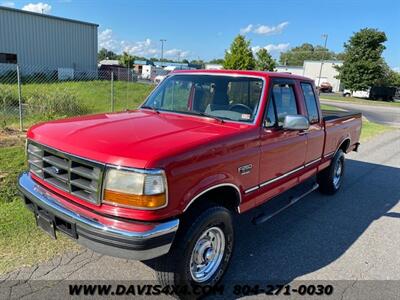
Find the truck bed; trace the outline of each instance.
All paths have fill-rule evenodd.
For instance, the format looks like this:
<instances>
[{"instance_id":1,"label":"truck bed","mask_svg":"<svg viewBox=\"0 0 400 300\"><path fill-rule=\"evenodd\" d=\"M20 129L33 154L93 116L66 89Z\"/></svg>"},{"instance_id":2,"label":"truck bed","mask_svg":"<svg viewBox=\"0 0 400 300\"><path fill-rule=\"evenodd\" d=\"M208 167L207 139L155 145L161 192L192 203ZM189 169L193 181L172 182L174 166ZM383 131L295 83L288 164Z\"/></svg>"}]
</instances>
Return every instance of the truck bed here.
<instances>
[{"instance_id":1,"label":"truck bed","mask_svg":"<svg viewBox=\"0 0 400 300\"><path fill-rule=\"evenodd\" d=\"M350 141L348 151L350 151L357 148L359 141L361 131L362 121L362 113L357 113L344 111L326 110L322 110L322 114L325 127L325 139L324 156L327 156L333 153L339 146L346 139Z\"/></svg>"},{"instance_id":2,"label":"truck bed","mask_svg":"<svg viewBox=\"0 0 400 300\"><path fill-rule=\"evenodd\" d=\"M324 122L325 121L330 121L339 119L343 118L356 117L361 117L361 113L355 113L346 111L328 110L322 110L322 114Z\"/></svg>"}]
</instances>

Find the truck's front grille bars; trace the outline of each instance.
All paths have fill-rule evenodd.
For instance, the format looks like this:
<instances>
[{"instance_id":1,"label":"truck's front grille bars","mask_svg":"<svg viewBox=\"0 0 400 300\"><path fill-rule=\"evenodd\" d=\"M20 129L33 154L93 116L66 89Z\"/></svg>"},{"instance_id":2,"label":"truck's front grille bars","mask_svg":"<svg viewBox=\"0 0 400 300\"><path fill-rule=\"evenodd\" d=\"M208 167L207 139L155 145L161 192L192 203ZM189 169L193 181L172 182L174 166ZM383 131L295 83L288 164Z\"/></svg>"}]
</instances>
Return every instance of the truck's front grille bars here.
<instances>
[{"instance_id":1,"label":"truck's front grille bars","mask_svg":"<svg viewBox=\"0 0 400 300\"><path fill-rule=\"evenodd\" d=\"M55 187L71 194L86 201L99 205L101 201L101 194L102 176L104 169L104 165L77 157L36 143L29 142L27 150L28 154L29 169L34 174Z\"/></svg>"}]
</instances>

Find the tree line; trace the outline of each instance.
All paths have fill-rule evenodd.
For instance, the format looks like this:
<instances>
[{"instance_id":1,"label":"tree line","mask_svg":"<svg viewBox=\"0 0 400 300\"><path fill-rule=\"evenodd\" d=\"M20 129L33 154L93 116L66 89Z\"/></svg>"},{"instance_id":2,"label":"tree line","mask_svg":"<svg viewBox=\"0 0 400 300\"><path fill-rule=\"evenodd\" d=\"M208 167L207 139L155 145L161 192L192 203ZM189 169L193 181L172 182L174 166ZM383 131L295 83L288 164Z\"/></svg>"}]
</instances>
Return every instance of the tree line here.
<instances>
[{"instance_id":1,"label":"tree line","mask_svg":"<svg viewBox=\"0 0 400 300\"><path fill-rule=\"evenodd\" d=\"M350 38L344 45L344 53L336 53L322 46L314 46L308 42L281 53L279 59L279 64L290 66L303 66L305 60L341 60L343 64L336 67L339 73L338 77L346 88L352 90L365 90L372 86L400 86L400 73L393 71L387 64L382 56L387 38L386 33L377 29L369 28L365 28L353 34ZM265 48L258 49L255 54L250 46L250 40L247 40L244 35L239 34L234 39L229 48L225 52L224 58L214 59L207 63L222 64L224 69L243 70L251 70L274 71L278 63ZM99 60L106 58L119 60L121 65L132 67L134 60L143 60L158 61L158 59L133 56L125 52L119 55L105 49L100 49L98 56ZM206 62L200 59L189 61L185 59L179 62L197 64L204 68ZM175 61L164 59L164 61L175 62Z\"/></svg>"},{"instance_id":2,"label":"tree line","mask_svg":"<svg viewBox=\"0 0 400 300\"><path fill-rule=\"evenodd\" d=\"M385 46L384 44L387 40L386 34L378 29L365 28L353 34L345 44L343 53L336 53L320 46L314 46L308 43L305 43L280 54L279 62L283 65L298 66L302 66L305 60L342 60L343 64L335 67L338 71L338 77L345 87L353 91L358 90L365 90L373 86L400 86L400 73L393 71L387 64L382 56ZM274 71L276 63L266 49L261 49L257 52L255 58L249 42L243 35L238 35L234 40L229 48L225 53L225 57L223 65L225 69L252 70Z\"/></svg>"}]
</instances>

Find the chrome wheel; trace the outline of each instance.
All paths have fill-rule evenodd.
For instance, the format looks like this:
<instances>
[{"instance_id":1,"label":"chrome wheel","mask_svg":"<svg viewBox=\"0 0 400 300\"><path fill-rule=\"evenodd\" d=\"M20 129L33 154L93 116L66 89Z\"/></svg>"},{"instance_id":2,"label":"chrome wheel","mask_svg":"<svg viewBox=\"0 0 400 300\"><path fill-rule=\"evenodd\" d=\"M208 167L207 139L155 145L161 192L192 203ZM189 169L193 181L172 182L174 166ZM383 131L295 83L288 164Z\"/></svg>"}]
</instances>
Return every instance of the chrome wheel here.
<instances>
[{"instance_id":1,"label":"chrome wheel","mask_svg":"<svg viewBox=\"0 0 400 300\"><path fill-rule=\"evenodd\" d=\"M200 283L206 281L212 277L218 269L221 263L224 254L225 248L225 236L223 231L218 227L212 227L203 232L197 241L194 247L191 255L190 264L190 270L191 276L193 280Z\"/></svg>"},{"instance_id":2,"label":"chrome wheel","mask_svg":"<svg viewBox=\"0 0 400 300\"><path fill-rule=\"evenodd\" d=\"M334 185L336 189L340 186L340 182L342 177L343 167L343 161L344 160L341 159L337 160L334 171L333 182Z\"/></svg>"}]
</instances>

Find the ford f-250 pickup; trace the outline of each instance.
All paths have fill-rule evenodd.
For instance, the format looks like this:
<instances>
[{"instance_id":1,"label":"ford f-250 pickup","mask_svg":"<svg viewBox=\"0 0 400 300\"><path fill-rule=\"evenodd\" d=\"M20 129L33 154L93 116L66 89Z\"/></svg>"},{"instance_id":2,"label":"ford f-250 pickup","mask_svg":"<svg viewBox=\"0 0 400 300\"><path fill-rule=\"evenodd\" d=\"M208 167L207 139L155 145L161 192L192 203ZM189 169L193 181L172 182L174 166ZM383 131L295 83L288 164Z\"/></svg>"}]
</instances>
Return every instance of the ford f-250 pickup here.
<instances>
[{"instance_id":1,"label":"ford f-250 pickup","mask_svg":"<svg viewBox=\"0 0 400 300\"><path fill-rule=\"evenodd\" d=\"M27 152L29 171L20 175L18 184L27 207L33 211L38 225L54 238L60 231L86 247L102 253L131 259L155 261L157 275L162 284L213 285L220 280L230 260L234 245L233 217L269 202L284 192L308 180L315 180L309 192L318 187L323 194L334 194L341 187L345 163L344 154L358 149L361 126L361 114L321 110L313 80L288 74L248 71L184 71L172 72L150 95L137 110L77 117L38 124L29 129L27 136ZM258 217L258 223L269 218L268 213ZM275 212L289 205L291 201Z\"/></svg>"}]
</instances>

